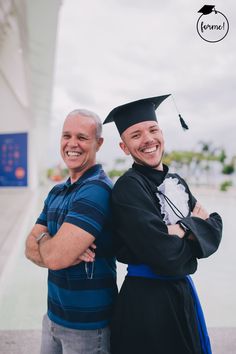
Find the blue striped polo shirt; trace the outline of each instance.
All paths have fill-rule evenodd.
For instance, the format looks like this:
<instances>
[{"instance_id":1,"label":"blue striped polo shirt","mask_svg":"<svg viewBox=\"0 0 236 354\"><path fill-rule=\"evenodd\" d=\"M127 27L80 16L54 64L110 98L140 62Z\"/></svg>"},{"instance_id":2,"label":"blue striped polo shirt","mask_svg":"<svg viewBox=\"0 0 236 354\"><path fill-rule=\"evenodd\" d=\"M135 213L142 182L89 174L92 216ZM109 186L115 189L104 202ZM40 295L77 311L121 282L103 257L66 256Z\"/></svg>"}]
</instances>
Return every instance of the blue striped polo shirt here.
<instances>
[{"instance_id":1,"label":"blue striped polo shirt","mask_svg":"<svg viewBox=\"0 0 236 354\"><path fill-rule=\"evenodd\" d=\"M54 186L46 198L43 210L36 222L36 224L46 225L51 236L55 235L63 223L67 222L77 226L90 233L95 237L96 249L96 258L94 263L88 263L82 262L78 265L59 270L48 270L48 316L54 322L65 327L76 329L96 329L104 327L109 324L115 298L117 294L116 277L116 265L114 255L112 251L111 220L110 199L112 186L111 182L102 169L101 165L94 165L81 176L75 183L71 184L69 179L64 183Z\"/></svg>"}]
</instances>

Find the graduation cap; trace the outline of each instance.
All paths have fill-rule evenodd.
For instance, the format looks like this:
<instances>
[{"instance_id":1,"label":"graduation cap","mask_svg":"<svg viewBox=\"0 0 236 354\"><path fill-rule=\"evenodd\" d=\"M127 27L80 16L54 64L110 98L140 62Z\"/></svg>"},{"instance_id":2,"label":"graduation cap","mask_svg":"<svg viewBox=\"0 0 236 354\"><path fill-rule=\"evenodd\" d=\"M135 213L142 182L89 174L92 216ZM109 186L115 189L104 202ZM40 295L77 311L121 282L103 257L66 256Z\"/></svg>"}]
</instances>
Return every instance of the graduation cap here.
<instances>
[{"instance_id":1,"label":"graduation cap","mask_svg":"<svg viewBox=\"0 0 236 354\"><path fill-rule=\"evenodd\" d=\"M135 124L145 121L157 121L157 119L155 111L158 107L166 98L170 96L170 94L158 96L142 99L125 104L117 107L112 110L108 115L103 123L104 124L111 122L115 122L115 123L120 135L129 127ZM180 122L184 130L189 128L184 121L180 114L179 115Z\"/></svg>"},{"instance_id":2,"label":"graduation cap","mask_svg":"<svg viewBox=\"0 0 236 354\"><path fill-rule=\"evenodd\" d=\"M198 12L198 13L202 13L203 15L207 15L211 13L215 7L215 5L204 5ZM216 10L214 10L215 12L216 14Z\"/></svg>"}]
</instances>

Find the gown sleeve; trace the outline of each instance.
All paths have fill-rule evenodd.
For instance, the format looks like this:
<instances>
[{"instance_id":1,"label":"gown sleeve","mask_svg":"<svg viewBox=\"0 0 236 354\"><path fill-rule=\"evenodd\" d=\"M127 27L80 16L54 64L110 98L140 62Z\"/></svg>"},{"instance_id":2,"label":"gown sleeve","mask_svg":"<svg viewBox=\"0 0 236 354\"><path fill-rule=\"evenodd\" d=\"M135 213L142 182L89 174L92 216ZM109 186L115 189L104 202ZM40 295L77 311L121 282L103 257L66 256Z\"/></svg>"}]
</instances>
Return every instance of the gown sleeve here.
<instances>
[{"instance_id":1,"label":"gown sleeve","mask_svg":"<svg viewBox=\"0 0 236 354\"><path fill-rule=\"evenodd\" d=\"M125 263L144 264L148 265L159 274L184 276L195 272L197 268L196 252L195 248L196 242L186 239L182 239L177 236L168 234L168 230L162 218L160 211L155 203L144 183L140 180L131 176L123 176L117 182L113 190L112 197L112 204L114 231L114 242L116 250L117 259L121 262Z\"/></svg>"},{"instance_id":2,"label":"gown sleeve","mask_svg":"<svg viewBox=\"0 0 236 354\"><path fill-rule=\"evenodd\" d=\"M220 215L215 212L211 213L208 219L204 220L200 218L192 216L186 217L181 219L180 222L186 226L195 237L195 241L197 244L195 249L197 258L207 258L217 250L221 241L223 224ZM182 178L178 176L181 182L184 184L188 191L190 197L191 205L191 210L195 208L196 200L189 189L186 183Z\"/></svg>"},{"instance_id":3,"label":"gown sleeve","mask_svg":"<svg viewBox=\"0 0 236 354\"><path fill-rule=\"evenodd\" d=\"M205 220L197 217L188 217L181 219L181 223L183 223L191 232L195 237L198 247L196 247L197 253L197 258L207 258L217 250L221 241L222 235L222 219L218 213L215 212L210 214L209 218Z\"/></svg>"}]
</instances>

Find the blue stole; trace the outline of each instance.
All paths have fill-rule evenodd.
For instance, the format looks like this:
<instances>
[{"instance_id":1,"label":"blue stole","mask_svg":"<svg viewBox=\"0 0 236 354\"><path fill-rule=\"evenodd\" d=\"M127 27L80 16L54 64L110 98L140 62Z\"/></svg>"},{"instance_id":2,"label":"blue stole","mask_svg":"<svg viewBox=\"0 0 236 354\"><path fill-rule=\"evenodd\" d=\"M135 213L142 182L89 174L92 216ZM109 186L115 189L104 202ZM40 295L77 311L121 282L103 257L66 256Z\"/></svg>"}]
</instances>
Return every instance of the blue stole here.
<instances>
[{"instance_id":1,"label":"blue stole","mask_svg":"<svg viewBox=\"0 0 236 354\"><path fill-rule=\"evenodd\" d=\"M175 280L184 279L188 282L194 302L196 314L197 323L199 334L202 350L204 354L212 354L211 347L206 325L202 308L193 281L189 275L183 277L173 276L164 276L155 274L149 266L143 265L135 265L129 264L127 268L127 276L136 276L154 279L165 280Z\"/></svg>"}]
</instances>

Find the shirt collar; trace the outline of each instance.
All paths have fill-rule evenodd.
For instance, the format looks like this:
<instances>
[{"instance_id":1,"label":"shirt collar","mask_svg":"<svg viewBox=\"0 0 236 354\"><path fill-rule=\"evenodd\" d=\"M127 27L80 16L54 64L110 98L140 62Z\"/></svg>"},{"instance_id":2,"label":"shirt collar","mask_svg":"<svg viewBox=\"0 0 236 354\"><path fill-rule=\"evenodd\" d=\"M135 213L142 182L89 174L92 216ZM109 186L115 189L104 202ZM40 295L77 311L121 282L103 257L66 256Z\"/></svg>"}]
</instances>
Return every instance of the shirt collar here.
<instances>
[{"instance_id":1,"label":"shirt collar","mask_svg":"<svg viewBox=\"0 0 236 354\"><path fill-rule=\"evenodd\" d=\"M100 172L102 168L101 164L95 164L83 173L75 182L71 184L71 181L70 177L66 180L65 185L66 188L68 188L74 185L78 185L79 184L85 180L88 179L96 174L98 174L99 170Z\"/></svg>"},{"instance_id":2,"label":"shirt collar","mask_svg":"<svg viewBox=\"0 0 236 354\"><path fill-rule=\"evenodd\" d=\"M138 164L134 162L132 166L132 168L150 179L151 180L157 185L161 184L164 180L169 170L168 166L167 166L163 164L163 171L160 171L145 165Z\"/></svg>"}]
</instances>

